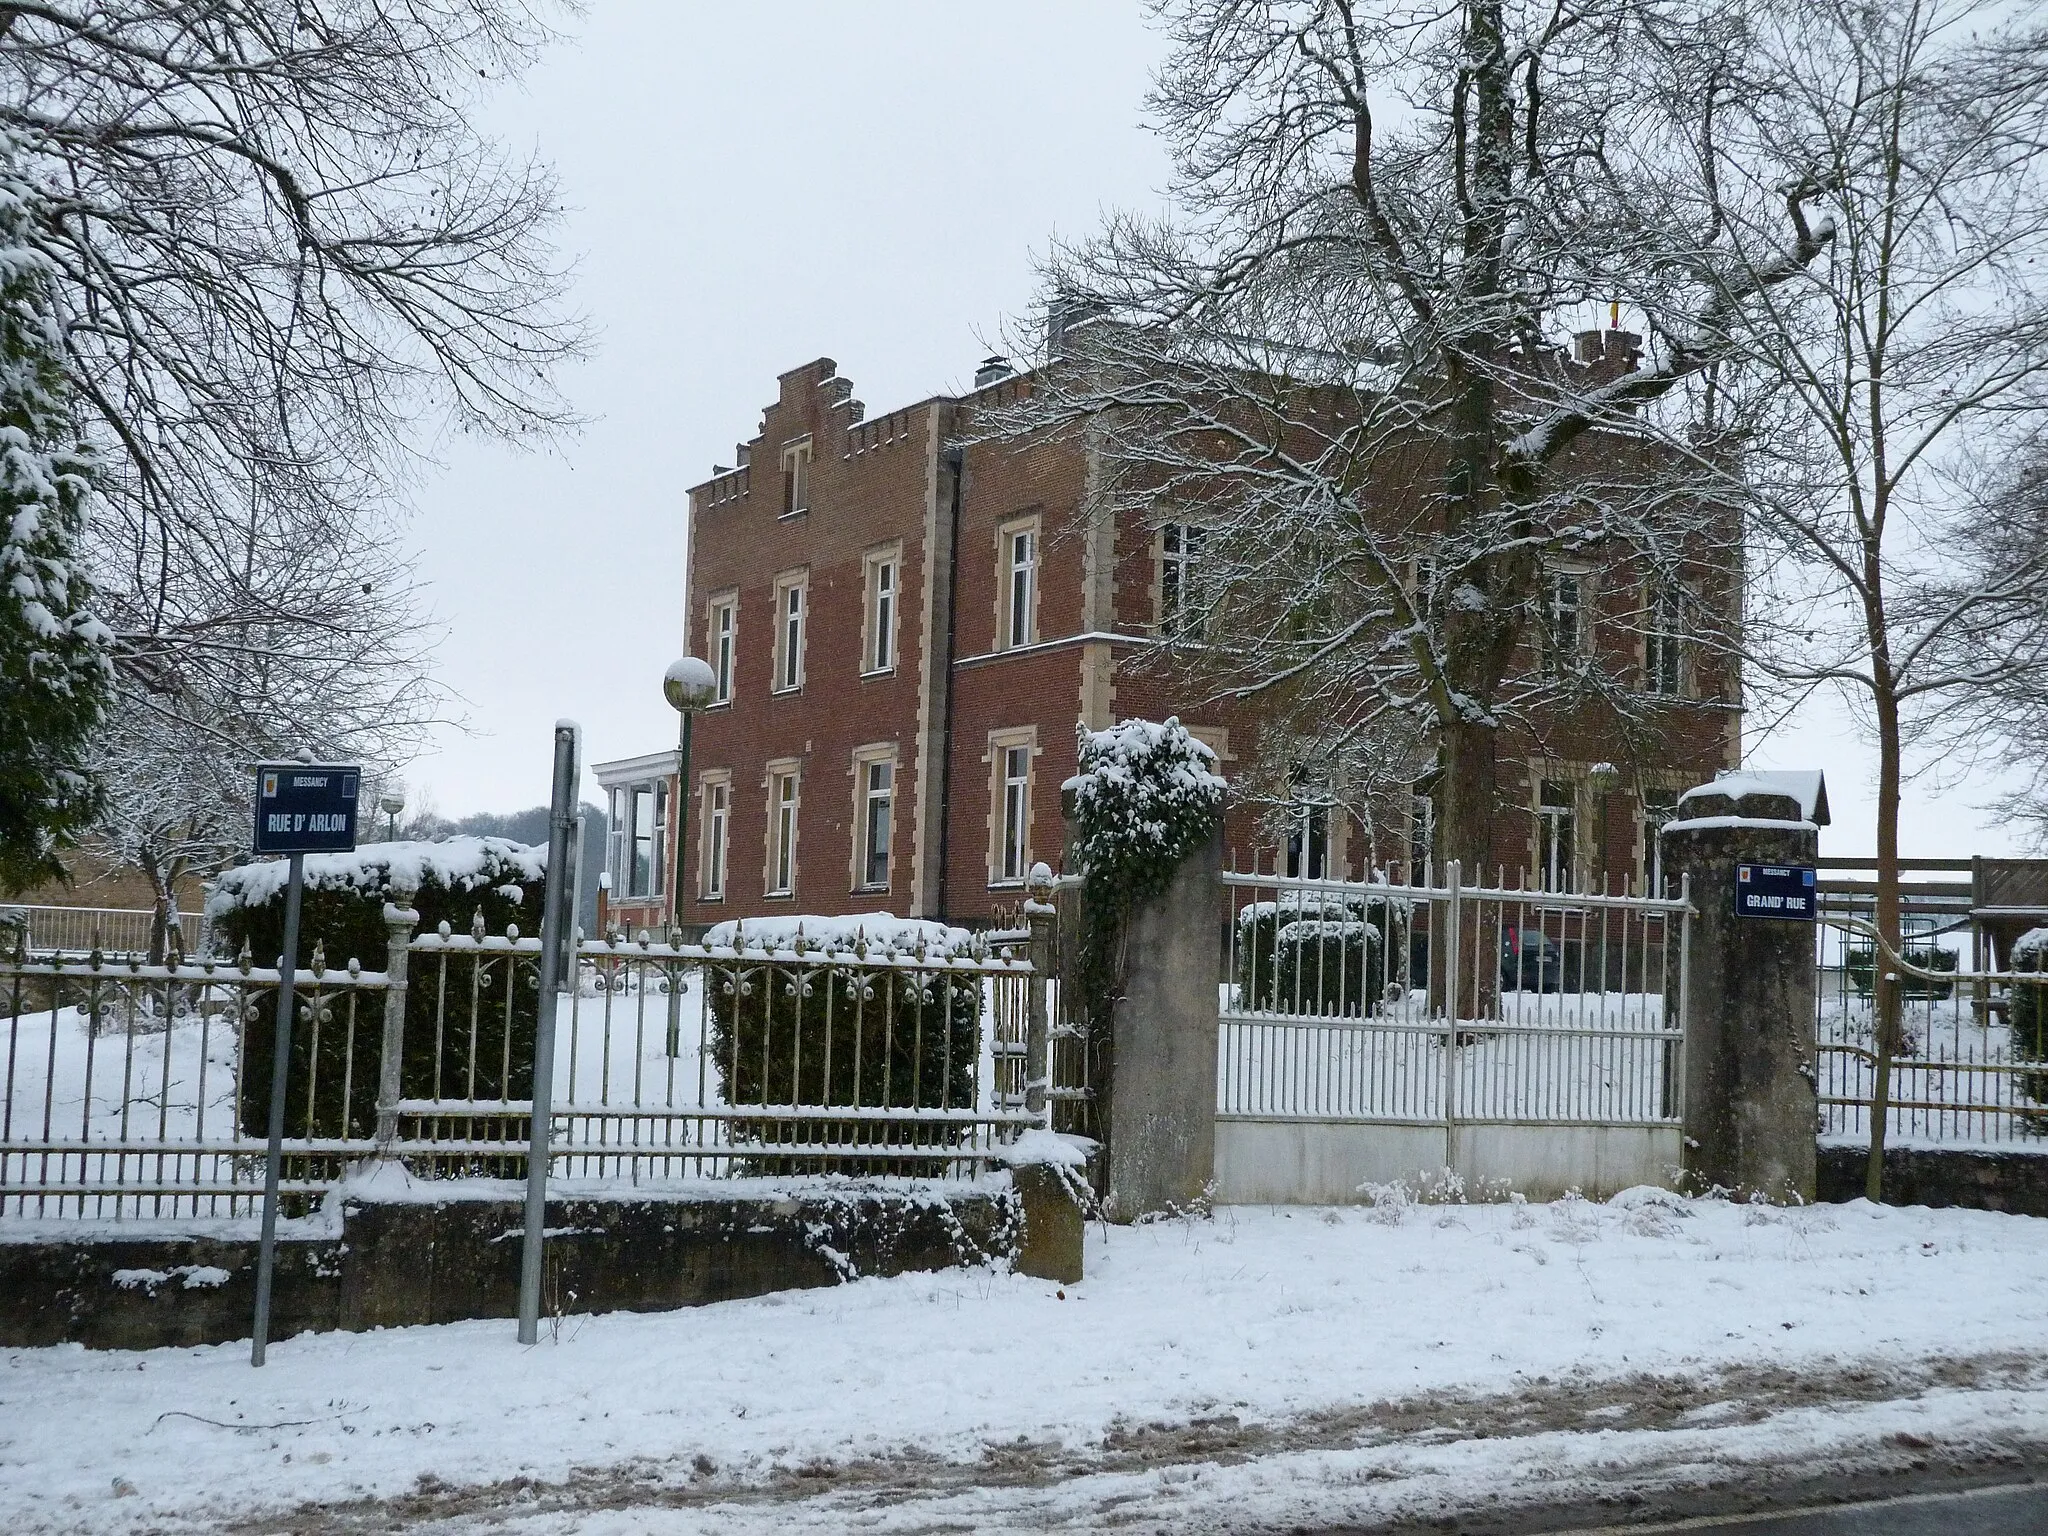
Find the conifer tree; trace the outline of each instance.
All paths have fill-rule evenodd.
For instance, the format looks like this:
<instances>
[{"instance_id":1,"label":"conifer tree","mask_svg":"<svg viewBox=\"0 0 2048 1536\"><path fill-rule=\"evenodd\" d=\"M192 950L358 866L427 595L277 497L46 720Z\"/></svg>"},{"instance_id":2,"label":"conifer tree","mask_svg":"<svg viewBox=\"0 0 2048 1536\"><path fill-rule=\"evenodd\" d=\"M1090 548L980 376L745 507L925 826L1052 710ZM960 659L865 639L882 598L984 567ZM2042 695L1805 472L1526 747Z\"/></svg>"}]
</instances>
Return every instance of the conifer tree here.
<instances>
[{"instance_id":1,"label":"conifer tree","mask_svg":"<svg viewBox=\"0 0 2048 1536\"><path fill-rule=\"evenodd\" d=\"M0 894L10 894L63 873L58 854L92 824L100 794L85 766L87 750L104 717L111 684L111 634L91 613L92 588L76 554L92 480L90 457L72 429L61 357L62 337L47 256L33 244L35 188L0 163Z\"/></svg>"}]
</instances>

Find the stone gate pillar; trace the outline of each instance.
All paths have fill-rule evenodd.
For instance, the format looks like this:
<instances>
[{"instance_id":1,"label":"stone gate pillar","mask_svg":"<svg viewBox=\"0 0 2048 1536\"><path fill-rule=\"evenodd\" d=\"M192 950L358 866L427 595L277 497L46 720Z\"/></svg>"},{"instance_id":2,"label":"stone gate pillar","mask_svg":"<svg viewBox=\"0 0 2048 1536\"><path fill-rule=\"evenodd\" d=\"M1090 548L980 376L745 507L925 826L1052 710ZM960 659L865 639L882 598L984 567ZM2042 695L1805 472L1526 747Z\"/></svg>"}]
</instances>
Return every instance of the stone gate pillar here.
<instances>
[{"instance_id":1,"label":"stone gate pillar","mask_svg":"<svg viewBox=\"0 0 2048 1536\"><path fill-rule=\"evenodd\" d=\"M1683 1114L1686 1170L1695 1188L1720 1187L1737 1198L1808 1203L1815 1198L1818 1115L1814 1049L1817 928L1810 895L1802 917L1793 898L1747 899L1760 883L1787 884L1769 872L1809 870L1816 864L1818 829L1828 818L1821 774L1745 772L1729 774L1680 796L1679 817L1662 829L1664 870L1688 878L1692 908L1689 962L1666 982L1672 1005L1684 994ZM1769 915L1739 915L1738 891L1749 909Z\"/></svg>"},{"instance_id":2,"label":"stone gate pillar","mask_svg":"<svg viewBox=\"0 0 2048 1536\"><path fill-rule=\"evenodd\" d=\"M1107 1149L1107 1212L1120 1221L1198 1201L1213 1176L1219 1024L1221 832L1186 859L1163 894L1132 909L1126 930L1122 984L1113 1004Z\"/></svg>"}]
</instances>

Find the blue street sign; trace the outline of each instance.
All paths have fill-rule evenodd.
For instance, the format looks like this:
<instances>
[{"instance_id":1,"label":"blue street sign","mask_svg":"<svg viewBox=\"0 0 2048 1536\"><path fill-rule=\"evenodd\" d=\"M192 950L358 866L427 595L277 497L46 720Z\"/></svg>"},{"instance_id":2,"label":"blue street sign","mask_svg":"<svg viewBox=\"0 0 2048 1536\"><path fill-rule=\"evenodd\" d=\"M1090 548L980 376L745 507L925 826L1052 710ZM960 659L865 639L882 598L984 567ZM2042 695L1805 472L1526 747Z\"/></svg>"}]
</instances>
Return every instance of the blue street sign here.
<instances>
[{"instance_id":1,"label":"blue street sign","mask_svg":"<svg viewBox=\"0 0 2048 1536\"><path fill-rule=\"evenodd\" d=\"M1736 916L1812 921L1816 918L1816 868L1808 866L1774 866L1758 864L1737 864L1734 905Z\"/></svg>"},{"instance_id":2,"label":"blue street sign","mask_svg":"<svg viewBox=\"0 0 2048 1536\"><path fill-rule=\"evenodd\" d=\"M300 763L270 763L258 765L253 851L258 854L352 851L356 845L356 817L361 775L358 765L315 765Z\"/></svg>"}]
</instances>

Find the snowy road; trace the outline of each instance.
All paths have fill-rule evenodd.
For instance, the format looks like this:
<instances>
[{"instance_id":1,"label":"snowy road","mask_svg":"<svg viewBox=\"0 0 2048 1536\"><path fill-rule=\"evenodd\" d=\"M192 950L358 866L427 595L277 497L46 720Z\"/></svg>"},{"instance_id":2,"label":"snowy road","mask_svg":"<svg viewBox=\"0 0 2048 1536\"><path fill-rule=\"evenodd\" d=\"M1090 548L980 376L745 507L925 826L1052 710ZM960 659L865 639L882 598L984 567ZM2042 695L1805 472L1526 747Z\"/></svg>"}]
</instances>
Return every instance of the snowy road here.
<instances>
[{"instance_id":1,"label":"snowy road","mask_svg":"<svg viewBox=\"0 0 2048 1536\"><path fill-rule=\"evenodd\" d=\"M1088 1280L1068 1289L993 1271L910 1276L661 1315L567 1318L530 1352L503 1322L285 1340L257 1374L240 1346L131 1355L19 1350L0 1358L0 1528L12 1532L489 1530L522 1533L1097 1530L1316 1530L1489 1504L1498 1509L1875 1468L2048 1455L2048 1222L1972 1212L1823 1207L1792 1211L1642 1200L1622 1205L1411 1207L1390 1223L1361 1211L1223 1209L1215 1219L1091 1233Z\"/></svg>"}]
</instances>

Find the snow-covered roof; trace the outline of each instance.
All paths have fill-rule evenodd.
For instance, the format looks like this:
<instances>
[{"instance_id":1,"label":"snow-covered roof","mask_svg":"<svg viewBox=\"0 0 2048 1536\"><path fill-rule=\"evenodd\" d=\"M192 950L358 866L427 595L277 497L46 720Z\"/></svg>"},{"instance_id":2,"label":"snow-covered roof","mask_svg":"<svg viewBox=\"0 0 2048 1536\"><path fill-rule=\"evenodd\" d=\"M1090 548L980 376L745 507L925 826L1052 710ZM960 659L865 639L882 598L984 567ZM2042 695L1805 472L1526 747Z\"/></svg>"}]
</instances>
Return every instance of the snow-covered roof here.
<instances>
[{"instance_id":1,"label":"snow-covered roof","mask_svg":"<svg viewBox=\"0 0 2048 1536\"><path fill-rule=\"evenodd\" d=\"M602 787L609 788L616 784L631 780L674 775L677 765L677 748L670 748L629 758L608 761L591 765L591 771Z\"/></svg>"},{"instance_id":2,"label":"snow-covered roof","mask_svg":"<svg viewBox=\"0 0 2048 1536\"><path fill-rule=\"evenodd\" d=\"M1800 806L1800 818L1817 826L1828 826L1830 819L1823 773L1818 770L1746 770L1723 770L1713 782L1688 789L1679 796L1680 806L1696 797L1725 796L1738 803L1746 797L1756 795L1776 796L1792 800Z\"/></svg>"}]
</instances>

